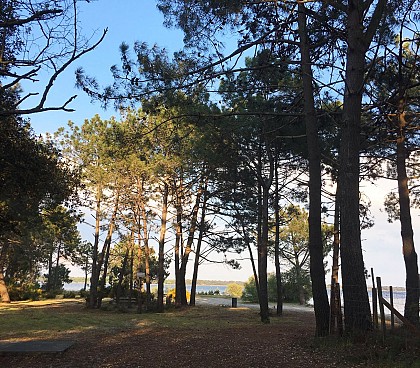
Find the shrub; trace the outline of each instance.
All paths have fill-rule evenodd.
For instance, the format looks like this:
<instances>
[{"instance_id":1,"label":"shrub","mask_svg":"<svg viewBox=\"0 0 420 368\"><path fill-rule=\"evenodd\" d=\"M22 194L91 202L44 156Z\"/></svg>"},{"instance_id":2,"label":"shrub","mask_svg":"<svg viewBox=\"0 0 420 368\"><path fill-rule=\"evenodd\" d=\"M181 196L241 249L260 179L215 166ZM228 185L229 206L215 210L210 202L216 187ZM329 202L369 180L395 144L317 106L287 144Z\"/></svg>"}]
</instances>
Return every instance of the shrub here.
<instances>
[{"instance_id":1,"label":"shrub","mask_svg":"<svg viewBox=\"0 0 420 368\"><path fill-rule=\"evenodd\" d=\"M8 291L11 301L34 300L39 300L42 294L42 291L38 283L29 283L31 284L13 285L8 286Z\"/></svg>"},{"instance_id":2,"label":"shrub","mask_svg":"<svg viewBox=\"0 0 420 368\"><path fill-rule=\"evenodd\" d=\"M176 288L172 289L167 292L167 296L166 297L170 299L175 300L176 294L176 289L174 289ZM188 304L190 300L190 293L187 289L186 294Z\"/></svg>"},{"instance_id":3,"label":"shrub","mask_svg":"<svg viewBox=\"0 0 420 368\"><path fill-rule=\"evenodd\" d=\"M227 285L226 290L226 294L231 296L232 297L240 298L242 296L244 288L242 285L235 283L231 283Z\"/></svg>"},{"instance_id":4,"label":"shrub","mask_svg":"<svg viewBox=\"0 0 420 368\"><path fill-rule=\"evenodd\" d=\"M254 303L258 303L258 296L254 277L252 275L245 284L243 288L241 299L245 301Z\"/></svg>"},{"instance_id":5,"label":"shrub","mask_svg":"<svg viewBox=\"0 0 420 368\"><path fill-rule=\"evenodd\" d=\"M283 299L286 302L300 302L300 297L303 297L307 302L311 296L311 287L309 275L304 273L299 279L296 278L294 270L292 269L282 275ZM242 299L247 302L258 303L258 296L253 275L251 276L245 284L242 293ZM267 283L268 291L268 300L271 302L277 302L277 286L275 274L269 274Z\"/></svg>"},{"instance_id":6,"label":"shrub","mask_svg":"<svg viewBox=\"0 0 420 368\"><path fill-rule=\"evenodd\" d=\"M78 294L78 292L71 290L73 291L65 290L63 292L63 298L76 298L76 297Z\"/></svg>"}]
</instances>

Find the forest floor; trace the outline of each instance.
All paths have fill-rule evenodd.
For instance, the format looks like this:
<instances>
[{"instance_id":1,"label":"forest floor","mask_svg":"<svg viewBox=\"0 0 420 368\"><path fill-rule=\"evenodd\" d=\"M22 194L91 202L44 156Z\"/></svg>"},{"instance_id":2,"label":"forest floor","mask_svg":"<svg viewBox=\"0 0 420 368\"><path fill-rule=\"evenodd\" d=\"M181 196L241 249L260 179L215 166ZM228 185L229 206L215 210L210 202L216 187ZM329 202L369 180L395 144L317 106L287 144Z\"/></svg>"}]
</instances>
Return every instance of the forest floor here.
<instances>
[{"instance_id":1,"label":"forest floor","mask_svg":"<svg viewBox=\"0 0 420 368\"><path fill-rule=\"evenodd\" d=\"M56 340L68 340L75 343L63 353L6 353L0 354L0 368L52 367L68 368L101 367L143 367L147 368L182 367L268 367L272 368L305 367L420 367L420 362L413 351L407 348L407 337L404 341L406 349L390 355L389 347L362 339L357 342L336 338L314 339L315 324L313 312L285 308L283 317L271 316L271 324L262 324L259 320L258 310L247 307L232 308L218 305L203 305L192 308L170 310L162 314L148 313L138 314L133 310L116 311L110 307L99 310L87 310L81 300L56 300L43 302L18 302L0 305L0 341L5 342Z\"/></svg>"}]
</instances>

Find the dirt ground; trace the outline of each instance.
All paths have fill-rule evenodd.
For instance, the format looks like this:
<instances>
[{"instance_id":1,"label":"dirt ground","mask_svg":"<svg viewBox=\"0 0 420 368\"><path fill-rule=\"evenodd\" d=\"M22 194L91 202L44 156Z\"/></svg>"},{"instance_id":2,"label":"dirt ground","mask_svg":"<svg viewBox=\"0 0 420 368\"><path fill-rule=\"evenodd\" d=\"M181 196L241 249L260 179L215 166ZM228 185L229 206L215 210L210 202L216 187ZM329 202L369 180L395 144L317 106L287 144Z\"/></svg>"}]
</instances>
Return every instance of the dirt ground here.
<instances>
[{"instance_id":1,"label":"dirt ground","mask_svg":"<svg viewBox=\"0 0 420 368\"><path fill-rule=\"evenodd\" d=\"M170 325L166 326L152 324L126 328L93 329L82 332L69 334L63 331L57 338L74 340L74 345L62 353L0 354L0 368L58 367L62 368L107 367L138 367L157 368L170 367L174 368L187 367L280 367L284 368L303 367L338 367L342 368L367 366L348 361L347 357L334 354L325 354L325 349L318 349L313 339L314 329L314 313L294 311L285 311L282 322L272 317L273 323L265 325L260 323L244 323L238 322L240 318L229 321L228 308L214 306L212 318L216 318L215 324L190 323L179 328ZM250 313L258 319L256 310L247 309L240 313ZM220 318L220 328L216 319Z\"/></svg>"}]
</instances>

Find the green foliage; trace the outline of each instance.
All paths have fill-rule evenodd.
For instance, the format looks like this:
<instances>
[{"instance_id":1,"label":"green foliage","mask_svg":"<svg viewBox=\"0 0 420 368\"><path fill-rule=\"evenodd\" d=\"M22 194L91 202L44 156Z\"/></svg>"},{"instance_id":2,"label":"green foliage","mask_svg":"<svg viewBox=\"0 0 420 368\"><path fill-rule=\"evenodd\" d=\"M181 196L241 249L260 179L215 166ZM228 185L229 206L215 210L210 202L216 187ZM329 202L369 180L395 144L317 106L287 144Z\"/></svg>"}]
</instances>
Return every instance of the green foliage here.
<instances>
[{"instance_id":1,"label":"green foliage","mask_svg":"<svg viewBox=\"0 0 420 368\"><path fill-rule=\"evenodd\" d=\"M65 283L71 283L72 281L69 276L70 276L70 270L62 264L51 268L51 274L43 274L47 281L45 287L46 291L62 291Z\"/></svg>"},{"instance_id":2,"label":"green foliage","mask_svg":"<svg viewBox=\"0 0 420 368\"><path fill-rule=\"evenodd\" d=\"M79 296L79 292L72 290L64 290L62 293L63 298L66 298L73 299Z\"/></svg>"},{"instance_id":3,"label":"green foliage","mask_svg":"<svg viewBox=\"0 0 420 368\"><path fill-rule=\"evenodd\" d=\"M282 274L283 295L284 302L299 303L302 297L307 302L311 297L311 284L309 274L305 273L298 278L294 269ZM252 275L245 284L243 288L242 296L242 300L254 303L258 303L258 296L255 281ZM271 302L277 302L277 283L275 274L269 274L267 283L268 291L268 300Z\"/></svg>"},{"instance_id":4,"label":"green foliage","mask_svg":"<svg viewBox=\"0 0 420 368\"><path fill-rule=\"evenodd\" d=\"M254 303L258 303L258 295L256 287L255 280L253 276L251 276L245 284L244 283L242 295L241 297L243 301L251 302Z\"/></svg>"},{"instance_id":5,"label":"green foliage","mask_svg":"<svg viewBox=\"0 0 420 368\"><path fill-rule=\"evenodd\" d=\"M308 301L312 296L312 292L311 283L309 272L305 271L300 273L295 271L297 270L293 268L292 269L282 274L283 296L285 302L300 303L304 303Z\"/></svg>"},{"instance_id":6,"label":"green foliage","mask_svg":"<svg viewBox=\"0 0 420 368\"><path fill-rule=\"evenodd\" d=\"M242 295L244 287L242 285L235 283L231 283L227 285L226 289L225 294L230 295L230 296L240 298Z\"/></svg>"},{"instance_id":7,"label":"green foliage","mask_svg":"<svg viewBox=\"0 0 420 368\"><path fill-rule=\"evenodd\" d=\"M14 282L10 282L8 286L8 290L11 301L34 300L39 300L42 295L42 291L38 283L26 283L22 284Z\"/></svg>"}]
</instances>

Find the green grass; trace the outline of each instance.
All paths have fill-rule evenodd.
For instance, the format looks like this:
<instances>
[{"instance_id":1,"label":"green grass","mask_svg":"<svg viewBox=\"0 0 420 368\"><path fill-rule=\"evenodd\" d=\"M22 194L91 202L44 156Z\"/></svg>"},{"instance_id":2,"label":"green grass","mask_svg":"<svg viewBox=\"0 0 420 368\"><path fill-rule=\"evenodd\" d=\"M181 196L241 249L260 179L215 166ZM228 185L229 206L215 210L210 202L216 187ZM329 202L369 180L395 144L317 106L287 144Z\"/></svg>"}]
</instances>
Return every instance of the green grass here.
<instances>
[{"instance_id":1,"label":"green grass","mask_svg":"<svg viewBox=\"0 0 420 368\"><path fill-rule=\"evenodd\" d=\"M105 304L103 310L91 310L86 308L83 300L65 299L59 299L33 302L14 302L9 305L5 304L0 305L0 340L5 340L34 337L53 338L66 333L79 333L87 330L108 331L152 326L160 328L188 329L197 328L209 330L214 329L248 326L260 326L258 311L244 308L230 309L232 308L197 307L185 309L172 309L162 314L152 313L136 314L136 308L127 309L123 312ZM272 323L293 323L292 319L285 318L281 319L272 318Z\"/></svg>"}]
</instances>

